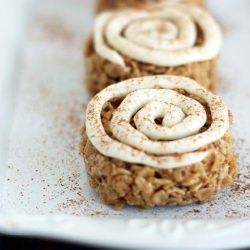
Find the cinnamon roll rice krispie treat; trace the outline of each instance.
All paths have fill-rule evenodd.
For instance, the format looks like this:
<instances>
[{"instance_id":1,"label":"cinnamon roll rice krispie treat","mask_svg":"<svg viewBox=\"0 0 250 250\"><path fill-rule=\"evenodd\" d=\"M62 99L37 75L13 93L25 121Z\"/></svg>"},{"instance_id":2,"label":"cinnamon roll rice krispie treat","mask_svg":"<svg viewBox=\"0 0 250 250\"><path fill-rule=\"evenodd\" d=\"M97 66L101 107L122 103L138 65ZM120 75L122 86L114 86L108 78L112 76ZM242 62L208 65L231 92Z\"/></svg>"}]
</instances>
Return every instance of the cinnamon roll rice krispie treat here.
<instances>
[{"instance_id":1,"label":"cinnamon roll rice krispie treat","mask_svg":"<svg viewBox=\"0 0 250 250\"><path fill-rule=\"evenodd\" d=\"M232 184L237 172L235 152L233 146L234 141L231 134L230 126L232 119L230 113L222 100L189 78L163 75L131 79L109 86L94 97L87 106L86 126L82 130L81 152L84 157L86 169L90 184L100 195L100 199L106 204L114 205L118 210L125 204L140 206L144 208L167 205L184 205L209 201L221 188Z\"/></svg>"},{"instance_id":2,"label":"cinnamon roll rice krispie treat","mask_svg":"<svg viewBox=\"0 0 250 250\"><path fill-rule=\"evenodd\" d=\"M114 12L104 12L97 17L95 24L94 34L87 41L85 50L86 74L86 80L87 86L91 94L94 95L109 85L120 81L136 77L160 74L186 76L195 80L209 90L215 91L217 86L216 69L217 57L219 53L221 45L221 33L217 24L209 14L200 8L191 6L175 5L170 4L165 10L149 12L145 11L136 11L130 10Z\"/></svg>"},{"instance_id":3,"label":"cinnamon roll rice krispie treat","mask_svg":"<svg viewBox=\"0 0 250 250\"><path fill-rule=\"evenodd\" d=\"M206 6L205 5L205 1L203 0L98 0L97 3L97 12L99 12L109 10L121 9L128 8L147 8L147 7L151 8L152 5L157 5L161 6L167 3L179 3L195 5L202 7Z\"/></svg>"}]
</instances>

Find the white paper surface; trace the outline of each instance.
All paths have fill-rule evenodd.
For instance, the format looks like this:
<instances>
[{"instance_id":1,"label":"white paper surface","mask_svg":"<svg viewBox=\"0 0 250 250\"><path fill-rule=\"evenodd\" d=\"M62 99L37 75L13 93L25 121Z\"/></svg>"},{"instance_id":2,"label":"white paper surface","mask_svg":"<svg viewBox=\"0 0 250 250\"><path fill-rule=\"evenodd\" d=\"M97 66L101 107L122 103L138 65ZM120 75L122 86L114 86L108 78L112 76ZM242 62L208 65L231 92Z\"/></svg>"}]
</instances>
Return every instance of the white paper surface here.
<instances>
[{"instance_id":1,"label":"white paper surface","mask_svg":"<svg viewBox=\"0 0 250 250\"><path fill-rule=\"evenodd\" d=\"M12 124L6 176L4 182L4 196L1 209L5 210L31 214L68 214L102 216L135 217L196 218L212 218L245 217L250 215L250 188L246 188L250 183L250 155L250 134L249 130L250 122L248 114L250 95L249 75L250 55L250 35L249 28L250 18L249 14L250 4L248 0L235 1L231 0L210 0L209 5L213 13L218 19L222 26L224 35L224 44L219 66L220 86L219 92L233 112L235 120L233 130L236 140L239 162L240 174L233 189L226 189L219 193L216 200L207 204L172 208L162 208L146 210L131 208L126 208L120 212L115 211L110 207L101 204L96 193L89 187L78 147L80 138L79 131L84 119L84 112L88 99L83 83L84 75L82 53L83 40L92 28L92 14L89 10L93 1L69 0L43 0L35 9L29 27L27 41L23 49L23 57L14 116Z\"/></svg>"}]
</instances>

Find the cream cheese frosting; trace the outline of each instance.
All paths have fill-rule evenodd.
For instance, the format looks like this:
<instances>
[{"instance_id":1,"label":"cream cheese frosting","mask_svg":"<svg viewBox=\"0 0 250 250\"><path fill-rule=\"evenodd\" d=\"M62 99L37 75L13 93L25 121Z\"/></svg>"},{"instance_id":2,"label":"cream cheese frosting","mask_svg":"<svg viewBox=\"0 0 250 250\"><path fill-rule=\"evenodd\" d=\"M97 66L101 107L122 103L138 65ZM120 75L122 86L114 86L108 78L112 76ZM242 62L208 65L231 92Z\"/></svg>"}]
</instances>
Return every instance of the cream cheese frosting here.
<instances>
[{"instance_id":1,"label":"cream cheese frosting","mask_svg":"<svg viewBox=\"0 0 250 250\"><path fill-rule=\"evenodd\" d=\"M186 166L199 162L206 158L214 149L207 146L223 137L229 127L229 123L228 110L223 101L217 96L206 90L197 83L189 78L172 76L158 75L132 79L115 84L108 87L95 96L90 102L87 108L86 127L87 136L91 142L99 152L106 156L116 158L127 162L148 165L159 168L168 169ZM116 98L123 98L122 102L114 112L110 124L110 129L112 133L112 138L106 133L101 120L101 114L104 104ZM207 113L203 105L196 100L192 95L202 99L206 102L211 114L212 120L211 124L207 130L200 132L202 127L206 124L207 118ZM182 94L175 89L183 90L190 94L190 96ZM156 123L156 118L162 118L162 123L160 125ZM134 125L130 125L133 119Z\"/></svg>"},{"instance_id":2,"label":"cream cheese frosting","mask_svg":"<svg viewBox=\"0 0 250 250\"><path fill-rule=\"evenodd\" d=\"M104 12L98 16L95 23L94 38L94 44L97 54L110 61L125 67L125 63L122 54L138 61L159 66L177 66L189 63L209 60L217 56L221 47L221 34L220 29L212 17L205 11L199 8L190 5L176 4L164 4L163 10L145 11L128 10L109 12ZM196 45L198 33L197 25L201 31L204 40L201 45Z\"/></svg>"}]
</instances>

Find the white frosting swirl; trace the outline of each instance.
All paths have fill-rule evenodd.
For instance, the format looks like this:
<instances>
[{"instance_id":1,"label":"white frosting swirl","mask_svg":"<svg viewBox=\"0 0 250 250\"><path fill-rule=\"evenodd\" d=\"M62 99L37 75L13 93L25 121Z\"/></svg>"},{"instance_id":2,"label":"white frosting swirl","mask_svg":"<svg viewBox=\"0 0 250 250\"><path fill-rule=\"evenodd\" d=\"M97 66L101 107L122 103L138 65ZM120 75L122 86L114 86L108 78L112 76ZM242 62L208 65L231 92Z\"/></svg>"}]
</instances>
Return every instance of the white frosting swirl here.
<instances>
[{"instance_id":1,"label":"white frosting swirl","mask_svg":"<svg viewBox=\"0 0 250 250\"><path fill-rule=\"evenodd\" d=\"M101 14L97 17L95 25L94 40L95 49L98 54L107 60L125 67L125 63L122 54L141 62L148 63L160 66L177 66L189 63L208 60L213 58L218 55L221 45L221 33L219 27L210 15L200 8L188 5L176 4L168 4L160 11L139 11L131 10L111 12L106 12ZM198 37L197 25L200 29L204 40L201 45L196 45L197 35Z\"/></svg>"},{"instance_id":2,"label":"white frosting swirl","mask_svg":"<svg viewBox=\"0 0 250 250\"><path fill-rule=\"evenodd\" d=\"M223 137L229 126L228 110L222 100L217 96L207 91L190 78L171 76L149 76L147 77L131 79L108 87L95 96L90 102L87 108L86 129L88 138L98 151L104 155L122 160L128 162L142 164L165 169L185 166L202 161L211 152L211 147L205 147ZM101 113L105 103L117 98L123 98L122 102L114 112L110 124L110 129L112 133L112 138L106 133L101 120ZM212 122L208 129L201 133L200 130L206 123L207 119L207 113L203 105L196 100L175 90L180 89L198 97L205 101L210 110ZM162 118L162 124L156 124L156 118ZM132 120L135 125L130 125Z\"/></svg>"}]
</instances>

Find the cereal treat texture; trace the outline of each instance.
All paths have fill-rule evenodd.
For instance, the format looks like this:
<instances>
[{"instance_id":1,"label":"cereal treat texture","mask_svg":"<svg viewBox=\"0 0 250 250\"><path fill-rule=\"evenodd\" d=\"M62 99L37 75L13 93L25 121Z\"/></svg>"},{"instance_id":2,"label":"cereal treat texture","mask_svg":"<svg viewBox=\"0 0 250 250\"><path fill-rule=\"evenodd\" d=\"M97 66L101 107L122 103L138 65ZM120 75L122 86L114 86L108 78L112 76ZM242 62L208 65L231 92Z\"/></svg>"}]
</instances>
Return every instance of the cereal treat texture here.
<instances>
[{"instance_id":1,"label":"cereal treat texture","mask_svg":"<svg viewBox=\"0 0 250 250\"><path fill-rule=\"evenodd\" d=\"M142 8L149 8L153 6L151 5L155 5L162 6L169 3L178 3L195 5L201 7L205 7L205 1L203 0L98 0L97 3L97 12L99 12L109 10L114 10L128 8L137 8L135 9Z\"/></svg>"},{"instance_id":2,"label":"cereal treat texture","mask_svg":"<svg viewBox=\"0 0 250 250\"><path fill-rule=\"evenodd\" d=\"M131 79L109 86L92 98L87 108L86 123L82 130L81 152L84 157L85 165L90 184L100 195L100 199L106 204L114 205L118 209L127 204L145 208L168 205L184 205L209 201L214 198L215 194L225 186L231 185L237 174L237 161L233 146L234 142L230 128L232 117L224 102L217 96L207 90L191 79L183 77L159 75Z\"/></svg>"},{"instance_id":3,"label":"cereal treat texture","mask_svg":"<svg viewBox=\"0 0 250 250\"><path fill-rule=\"evenodd\" d=\"M221 46L221 33L217 24L214 20L206 11L194 6L178 4L168 4L164 9L150 11L132 10L109 12L104 12L96 17L94 33L87 40L85 45L86 81L87 87L91 95L94 95L109 85L124 80L137 77L162 74L184 76L194 79L207 89L215 92L217 85L217 79L216 70L217 60Z\"/></svg>"}]
</instances>

